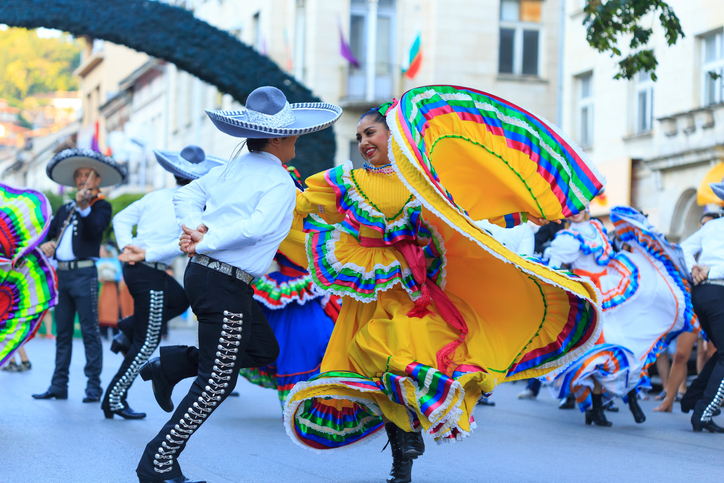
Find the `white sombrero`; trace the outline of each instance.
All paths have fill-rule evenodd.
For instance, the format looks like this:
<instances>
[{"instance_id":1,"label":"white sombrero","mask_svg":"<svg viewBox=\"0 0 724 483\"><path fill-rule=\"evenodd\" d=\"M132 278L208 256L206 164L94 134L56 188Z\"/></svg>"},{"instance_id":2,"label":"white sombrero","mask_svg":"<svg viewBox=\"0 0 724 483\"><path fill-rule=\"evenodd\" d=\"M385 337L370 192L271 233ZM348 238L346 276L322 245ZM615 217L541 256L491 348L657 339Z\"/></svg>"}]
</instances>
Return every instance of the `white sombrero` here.
<instances>
[{"instance_id":1,"label":"white sombrero","mask_svg":"<svg viewBox=\"0 0 724 483\"><path fill-rule=\"evenodd\" d=\"M717 183L710 183L710 187L711 187L713 192L721 199L724 200L724 181Z\"/></svg>"},{"instance_id":2,"label":"white sombrero","mask_svg":"<svg viewBox=\"0 0 724 483\"><path fill-rule=\"evenodd\" d=\"M190 145L178 152L158 150L153 151L159 164L165 169L176 176L186 179L195 180L205 175L213 168L225 164L226 160L218 157L211 156L207 156L201 147Z\"/></svg>"},{"instance_id":3,"label":"white sombrero","mask_svg":"<svg viewBox=\"0 0 724 483\"><path fill-rule=\"evenodd\" d=\"M342 109L336 105L325 103L305 103L289 104L284 94L279 89L269 86L264 86L256 89L248 96L245 109L238 111L218 111L206 110L207 114L217 128L221 131L232 136L244 138L272 138L296 136L315 132L327 128L336 122L341 115Z\"/></svg>"},{"instance_id":4,"label":"white sombrero","mask_svg":"<svg viewBox=\"0 0 724 483\"><path fill-rule=\"evenodd\" d=\"M76 187L75 180L75 172L81 168L92 168L101 178L101 182L98 187L105 187L115 185L124 181L127 175L127 171L125 167L117 163L113 159L98 152L86 149L79 149L75 148L62 151L54 156L46 167L46 173L50 179L59 184L67 186Z\"/></svg>"}]
</instances>

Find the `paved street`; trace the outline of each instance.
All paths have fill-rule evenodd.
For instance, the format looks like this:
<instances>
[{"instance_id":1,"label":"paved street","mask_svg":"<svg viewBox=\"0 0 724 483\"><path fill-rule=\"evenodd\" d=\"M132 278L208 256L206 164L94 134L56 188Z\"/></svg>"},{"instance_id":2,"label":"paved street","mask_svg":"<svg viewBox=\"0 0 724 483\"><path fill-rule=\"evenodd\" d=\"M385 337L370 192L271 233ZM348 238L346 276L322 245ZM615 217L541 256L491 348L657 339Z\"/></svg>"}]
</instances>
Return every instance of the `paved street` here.
<instances>
[{"instance_id":1,"label":"paved street","mask_svg":"<svg viewBox=\"0 0 724 483\"><path fill-rule=\"evenodd\" d=\"M463 444L437 446L429 439L426 455L414 463L413 475L415 483L460 482L561 482L588 481L683 482L719 479L724 471L724 435L692 433L687 414L653 414L654 400L641 403L649 419L642 425L636 425L627 409L607 416L615 423L611 429L585 426L580 412L557 410L557 402L544 392L536 402L515 399L523 384L519 383L500 386L493 397L497 407L479 407L476 416L479 427ZM142 421L105 420L97 404L82 404L84 384L82 342L75 340L68 401L34 401L29 395L47 389L53 367L54 341L37 338L26 347L34 369L24 373L0 372L0 483L71 482L129 483L136 481L134 470L143 448L168 418L156 404L149 384L138 379L128 394L133 409L149 413ZM365 446L319 455L294 445L284 432L276 393L239 381L240 398L229 398L192 439L180 462L186 476L206 479L211 483L252 482L383 482L390 466L389 448L382 454L383 437ZM107 384L120 363L120 357L109 352L109 342L105 342L103 382ZM195 332L179 329L171 332L169 343L195 343ZM177 386L173 399L178 403L189 383Z\"/></svg>"}]
</instances>

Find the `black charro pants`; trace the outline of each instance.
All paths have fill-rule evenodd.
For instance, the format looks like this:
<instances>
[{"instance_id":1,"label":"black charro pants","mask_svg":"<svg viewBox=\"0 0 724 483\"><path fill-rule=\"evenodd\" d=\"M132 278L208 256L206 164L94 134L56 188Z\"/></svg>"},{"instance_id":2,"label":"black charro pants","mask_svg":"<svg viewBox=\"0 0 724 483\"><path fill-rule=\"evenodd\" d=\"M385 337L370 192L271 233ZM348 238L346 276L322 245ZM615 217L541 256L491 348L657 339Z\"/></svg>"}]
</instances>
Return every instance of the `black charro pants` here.
<instances>
[{"instance_id":1,"label":"black charro pants","mask_svg":"<svg viewBox=\"0 0 724 483\"><path fill-rule=\"evenodd\" d=\"M698 377L691 385L682 401L682 407L686 405L695 408L695 416L704 421L709 421L714 411L724 400L724 286L711 284L702 284L694 287L692 291L692 302L702 328L717 349L717 350L707 362Z\"/></svg>"},{"instance_id":2,"label":"black charro pants","mask_svg":"<svg viewBox=\"0 0 724 483\"><path fill-rule=\"evenodd\" d=\"M148 360L159 344L162 325L185 312L189 306L188 298L179 283L165 272L140 263L123 265L123 276L134 301L134 315L123 320L124 332L128 334L128 323L133 324L130 331L131 345L118 371L108 386L102 405L102 409L116 411L125 408L127 391L137 376L141 366Z\"/></svg>"},{"instance_id":3,"label":"black charro pants","mask_svg":"<svg viewBox=\"0 0 724 483\"><path fill-rule=\"evenodd\" d=\"M78 314L86 357L84 372L87 378L86 395L90 397L100 397L102 393L100 378L102 367L102 347L99 328L97 307L98 299L98 281L96 266L69 270L57 270L58 286L58 303L55 309L55 319L57 332L55 369L49 389L57 394L67 394L67 389L72 351L72 343L75 315Z\"/></svg>"},{"instance_id":4,"label":"black charro pants","mask_svg":"<svg viewBox=\"0 0 724 483\"><path fill-rule=\"evenodd\" d=\"M198 319L198 349L183 346L163 347L161 353L161 363L164 374L173 384L186 377L197 376L187 394L177 406L173 415L158 434L146 447L137 468L137 475L160 479L173 479L182 475L177 459L191 436L210 415L228 396L235 386L240 368L259 367L274 362L279 355L279 347L273 332L257 303L253 298L253 290L251 286L240 280L192 262L187 267L184 280L185 288L193 310Z\"/></svg>"}]
</instances>

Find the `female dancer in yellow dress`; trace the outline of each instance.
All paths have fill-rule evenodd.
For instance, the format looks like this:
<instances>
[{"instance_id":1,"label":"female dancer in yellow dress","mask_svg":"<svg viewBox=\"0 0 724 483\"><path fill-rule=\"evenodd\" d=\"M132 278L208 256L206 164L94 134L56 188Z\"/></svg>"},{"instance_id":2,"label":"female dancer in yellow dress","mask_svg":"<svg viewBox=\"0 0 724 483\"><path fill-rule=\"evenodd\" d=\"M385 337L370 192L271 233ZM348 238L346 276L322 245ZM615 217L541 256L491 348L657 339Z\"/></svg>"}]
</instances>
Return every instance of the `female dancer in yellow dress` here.
<instances>
[{"instance_id":1,"label":"female dancer in yellow dress","mask_svg":"<svg viewBox=\"0 0 724 483\"><path fill-rule=\"evenodd\" d=\"M582 210L602 186L580 155L551 126L510 103L473 89L437 86L414 89L393 105L363 114L356 132L360 151L368 163L364 169L352 169L350 163L307 178L307 189L297 197L295 225L281 249L297 263L308 267L316 285L343 298L342 308L318 376L294 386L285 405L285 425L294 442L316 450L335 449L368 439L385 428L392 448L393 466L389 483L411 482L412 460L424 452L423 431L440 443L464 439L475 426L473 412L478 398L505 380L524 379L555 371L587 349L599 337L599 312L593 285L511 253L471 220L488 219L503 226L524 222L527 214L540 219L557 219Z\"/></svg>"}]
</instances>

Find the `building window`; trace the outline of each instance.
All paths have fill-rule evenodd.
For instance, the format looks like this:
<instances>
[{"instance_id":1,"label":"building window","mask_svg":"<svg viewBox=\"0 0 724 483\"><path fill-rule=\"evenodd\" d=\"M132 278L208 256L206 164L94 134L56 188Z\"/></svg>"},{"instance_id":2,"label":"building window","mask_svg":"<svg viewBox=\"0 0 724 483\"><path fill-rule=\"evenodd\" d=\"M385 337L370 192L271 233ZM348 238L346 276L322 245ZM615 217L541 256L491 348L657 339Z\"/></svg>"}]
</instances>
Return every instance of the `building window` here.
<instances>
[{"instance_id":1,"label":"building window","mask_svg":"<svg viewBox=\"0 0 724 483\"><path fill-rule=\"evenodd\" d=\"M585 148L590 147L593 142L593 84L592 73L587 73L577 77L578 107L578 140L580 145Z\"/></svg>"},{"instance_id":2,"label":"building window","mask_svg":"<svg viewBox=\"0 0 724 483\"><path fill-rule=\"evenodd\" d=\"M254 47L258 52L263 53L264 48L260 25L260 12L258 12L253 15L252 20L252 42Z\"/></svg>"},{"instance_id":3,"label":"building window","mask_svg":"<svg viewBox=\"0 0 724 483\"><path fill-rule=\"evenodd\" d=\"M635 131L638 133L643 133L651 131L653 118L653 95L654 83L649 74L642 72L638 72L636 84L636 111Z\"/></svg>"},{"instance_id":4,"label":"building window","mask_svg":"<svg viewBox=\"0 0 724 483\"><path fill-rule=\"evenodd\" d=\"M538 76L540 71L539 67L540 61L542 18L542 0L501 0L500 11L499 73L503 74L524 75Z\"/></svg>"},{"instance_id":5,"label":"building window","mask_svg":"<svg viewBox=\"0 0 724 483\"><path fill-rule=\"evenodd\" d=\"M375 42L374 85L372 90L376 99L385 99L392 96L394 75L399 69L399 65L394 65L396 37L396 17L395 2L391 0L379 0L377 7L376 35L373 40ZM368 37L368 24L370 17L370 6L367 0L352 0L350 7L350 19L349 40L350 50L359 63L360 68L349 65L347 97L354 98L365 97L368 88L366 75L368 64L367 53Z\"/></svg>"},{"instance_id":6,"label":"building window","mask_svg":"<svg viewBox=\"0 0 724 483\"><path fill-rule=\"evenodd\" d=\"M702 96L703 94L702 104L706 106L719 103L724 102L724 84L722 76L724 76L724 34L720 31L702 37Z\"/></svg>"}]
</instances>

